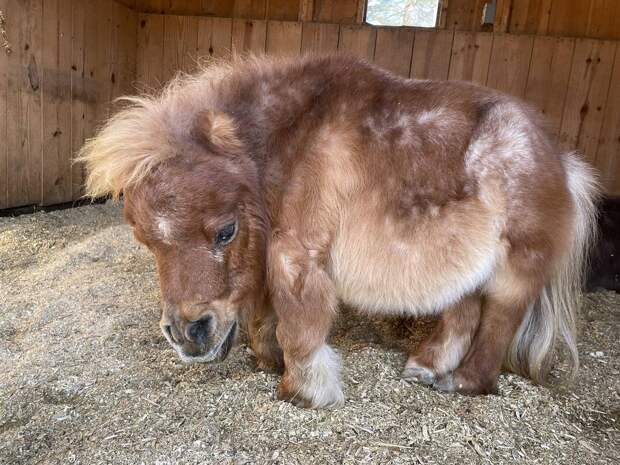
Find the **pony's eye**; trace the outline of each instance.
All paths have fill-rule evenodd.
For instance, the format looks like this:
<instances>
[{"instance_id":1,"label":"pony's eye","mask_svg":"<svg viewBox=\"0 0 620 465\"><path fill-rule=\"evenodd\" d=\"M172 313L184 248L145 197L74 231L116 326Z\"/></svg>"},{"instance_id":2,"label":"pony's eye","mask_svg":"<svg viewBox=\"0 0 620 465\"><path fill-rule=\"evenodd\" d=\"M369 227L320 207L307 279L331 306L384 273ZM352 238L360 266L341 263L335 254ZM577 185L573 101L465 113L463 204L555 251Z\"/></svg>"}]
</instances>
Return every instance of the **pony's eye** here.
<instances>
[{"instance_id":1,"label":"pony's eye","mask_svg":"<svg viewBox=\"0 0 620 465\"><path fill-rule=\"evenodd\" d=\"M216 245L220 246L229 244L234 239L236 232L237 226L235 221L225 226L221 229L217 233L215 241Z\"/></svg>"}]
</instances>

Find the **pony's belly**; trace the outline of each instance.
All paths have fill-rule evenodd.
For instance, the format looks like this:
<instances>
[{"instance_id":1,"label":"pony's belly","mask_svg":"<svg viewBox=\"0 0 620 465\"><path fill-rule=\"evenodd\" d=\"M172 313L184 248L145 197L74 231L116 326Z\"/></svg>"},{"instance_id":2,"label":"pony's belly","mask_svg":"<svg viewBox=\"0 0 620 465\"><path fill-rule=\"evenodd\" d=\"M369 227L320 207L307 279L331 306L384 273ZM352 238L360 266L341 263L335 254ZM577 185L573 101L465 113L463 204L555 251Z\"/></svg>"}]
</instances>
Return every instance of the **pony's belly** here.
<instances>
[{"instance_id":1,"label":"pony's belly","mask_svg":"<svg viewBox=\"0 0 620 465\"><path fill-rule=\"evenodd\" d=\"M421 218L410 224L386 216L370 217L367 210L352 208L342 220L340 229L331 249L331 274L341 300L363 310L385 313L429 314L438 312L479 288L488 280L502 254L502 249L495 221L486 211L469 208L449 209L436 215Z\"/></svg>"}]
</instances>

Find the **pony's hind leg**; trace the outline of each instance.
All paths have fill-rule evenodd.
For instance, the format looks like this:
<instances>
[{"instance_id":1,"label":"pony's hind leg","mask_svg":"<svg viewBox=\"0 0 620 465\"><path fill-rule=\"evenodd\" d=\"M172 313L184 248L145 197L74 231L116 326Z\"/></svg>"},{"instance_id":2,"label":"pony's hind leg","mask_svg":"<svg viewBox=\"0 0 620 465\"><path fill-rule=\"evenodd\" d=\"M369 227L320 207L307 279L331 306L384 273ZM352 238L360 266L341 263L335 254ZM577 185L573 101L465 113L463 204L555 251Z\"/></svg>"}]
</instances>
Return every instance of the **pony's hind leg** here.
<instances>
[{"instance_id":1,"label":"pony's hind leg","mask_svg":"<svg viewBox=\"0 0 620 465\"><path fill-rule=\"evenodd\" d=\"M497 274L485 292L478 329L468 352L458 368L435 381L432 385L438 390L472 395L496 393L497 388L497 380L509 347L527 312L528 306L543 288L536 276L527 276L503 270Z\"/></svg>"},{"instance_id":2,"label":"pony's hind leg","mask_svg":"<svg viewBox=\"0 0 620 465\"><path fill-rule=\"evenodd\" d=\"M469 349L479 323L481 301L479 295L471 295L465 297L442 313L440 320L432 332L409 357L402 375L404 379L423 384L432 385L436 380L457 368Z\"/></svg>"}]
</instances>

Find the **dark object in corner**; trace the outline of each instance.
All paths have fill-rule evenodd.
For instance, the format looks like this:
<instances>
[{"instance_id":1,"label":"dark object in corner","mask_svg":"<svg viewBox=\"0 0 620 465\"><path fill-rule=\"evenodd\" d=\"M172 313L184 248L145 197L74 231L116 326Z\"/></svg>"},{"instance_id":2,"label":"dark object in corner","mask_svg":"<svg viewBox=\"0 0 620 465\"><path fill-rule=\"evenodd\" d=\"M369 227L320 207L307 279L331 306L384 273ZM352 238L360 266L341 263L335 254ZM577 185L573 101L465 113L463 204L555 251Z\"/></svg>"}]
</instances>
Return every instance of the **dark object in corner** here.
<instances>
[{"instance_id":1,"label":"dark object in corner","mask_svg":"<svg viewBox=\"0 0 620 465\"><path fill-rule=\"evenodd\" d=\"M599 229L599 235L598 240L592 252L590 266L588 271L586 287L587 291L593 291L601 288L620 292L620 197L610 197L601 202L599 210L599 219L598 223Z\"/></svg>"}]
</instances>

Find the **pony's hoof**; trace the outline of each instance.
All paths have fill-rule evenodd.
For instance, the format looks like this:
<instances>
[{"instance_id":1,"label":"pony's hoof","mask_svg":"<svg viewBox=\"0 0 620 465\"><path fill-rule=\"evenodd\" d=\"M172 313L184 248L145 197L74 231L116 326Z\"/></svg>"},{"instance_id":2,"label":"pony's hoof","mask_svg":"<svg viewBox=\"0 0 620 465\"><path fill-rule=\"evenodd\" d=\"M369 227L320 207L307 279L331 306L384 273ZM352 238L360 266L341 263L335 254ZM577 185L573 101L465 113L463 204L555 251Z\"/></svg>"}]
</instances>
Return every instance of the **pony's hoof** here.
<instances>
[{"instance_id":1,"label":"pony's hoof","mask_svg":"<svg viewBox=\"0 0 620 465\"><path fill-rule=\"evenodd\" d=\"M439 391L451 393L449 392L456 392L454 380L454 377L452 373L449 373L435 380L432 384L433 388Z\"/></svg>"},{"instance_id":2,"label":"pony's hoof","mask_svg":"<svg viewBox=\"0 0 620 465\"><path fill-rule=\"evenodd\" d=\"M282 388L280 384L280 386L278 386L277 395L278 400L288 402L300 408L313 408L309 401L298 394L292 393L287 390Z\"/></svg>"},{"instance_id":3,"label":"pony's hoof","mask_svg":"<svg viewBox=\"0 0 620 465\"><path fill-rule=\"evenodd\" d=\"M307 396L303 389L291 389L286 382L280 382L277 389L277 399L284 401L289 402L298 407L312 409L334 409L344 405L344 396L340 386L334 386L329 389L323 389L322 395Z\"/></svg>"},{"instance_id":4,"label":"pony's hoof","mask_svg":"<svg viewBox=\"0 0 620 465\"><path fill-rule=\"evenodd\" d=\"M496 383L482 383L478 381L469 380L457 372L453 373L448 373L435 381L432 386L436 390L448 393L457 393L470 396L493 394L497 393Z\"/></svg>"},{"instance_id":5,"label":"pony's hoof","mask_svg":"<svg viewBox=\"0 0 620 465\"><path fill-rule=\"evenodd\" d=\"M284 373L284 365L282 361L277 359L269 358L262 358L256 357L256 366L258 369L267 373L277 374L280 375Z\"/></svg>"},{"instance_id":6,"label":"pony's hoof","mask_svg":"<svg viewBox=\"0 0 620 465\"><path fill-rule=\"evenodd\" d=\"M418 366L414 367L405 367L401 375L404 380L409 382L413 382L424 385L433 385L436 379L435 373L430 369L425 367Z\"/></svg>"}]
</instances>

